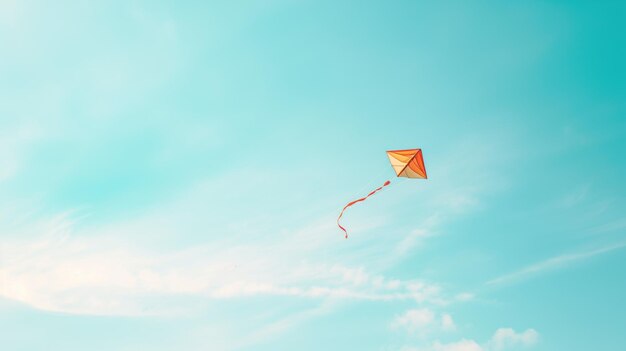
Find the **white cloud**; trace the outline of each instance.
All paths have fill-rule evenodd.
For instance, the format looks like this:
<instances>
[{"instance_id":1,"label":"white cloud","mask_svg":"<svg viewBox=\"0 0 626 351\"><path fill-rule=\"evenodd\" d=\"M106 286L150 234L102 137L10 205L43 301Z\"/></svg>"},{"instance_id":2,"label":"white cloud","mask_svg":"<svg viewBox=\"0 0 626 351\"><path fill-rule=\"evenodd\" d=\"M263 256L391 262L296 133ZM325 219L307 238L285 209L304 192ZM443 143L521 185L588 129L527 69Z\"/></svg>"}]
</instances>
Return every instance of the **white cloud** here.
<instances>
[{"instance_id":1,"label":"white cloud","mask_svg":"<svg viewBox=\"0 0 626 351\"><path fill-rule=\"evenodd\" d=\"M310 319L323 315L331 313L334 307L332 302L327 301L322 303L318 306L289 316L281 319L263 327L244 338L238 341L236 349L257 344L259 342L270 338L278 334L282 333L296 325L307 321Z\"/></svg>"},{"instance_id":2,"label":"white cloud","mask_svg":"<svg viewBox=\"0 0 626 351\"><path fill-rule=\"evenodd\" d=\"M441 317L441 326L442 330L447 331L452 331L456 329L456 326L450 314L443 314Z\"/></svg>"},{"instance_id":3,"label":"white cloud","mask_svg":"<svg viewBox=\"0 0 626 351\"><path fill-rule=\"evenodd\" d=\"M436 227L441 221L440 215L435 214L426 218L422 223L421 227L412 231L404 238L400 242L395 249L398 255L403 255L407 253L412 249L419 244L420 241L425 239L433 235Z\"/></svg>"},{"instance_id":4,"label":"white cloud","mask_svg":"<svg viewBox=\"0 0 626 351\"><path fill-rule=\"evenodd\" d=\"M436 341L431 349L433 351L483 351L483 348L478 344L475 341L471 340L462 339L462 340L455 342L444 344L440 343Z\"/></svg>"},{"instance_id":5,"label":"white cloud","mask_svg":"<svg viewBox=\"0 0 626 351\"><path fill-rule=\"evenodd\" d=\"M516 332L510 328L500 328L494 334L489 343L489 349L495 351L505 350L510 347L517 346L531 346L537 343L540 335L533 329L529 329L521 333Z\"/></svg>"},{"instance_id":6,"label":"white cloud","mask_svg":"<svg viewBox=\"0 0 626 351\"><path fill-rule=\"evenodd\" d=\"M450 314L444 313L439 315L428 308L421 308L419 309L411 309L406 311L401 315L397 316L391 323L392 328L399 329L403 329L412 334L424 336L430 333L442 331L453 331L456 327Z\"/></svg>"},{"instance_id":7,"label":"white cloud","mask_svg":"<svg viewBox=\"0 0 626 351\"><path fill-rule=\"evenodd\" d=\"M334 270L342 274L344 281L356 285L362 285L368 282L370 278L368 274L364 272L363 268L352 269L345 267L334 267Z\"/></svg>"},{"instance_id":8,"label":"white cloud","mask_svg":"<svg viewBox=\"0 0 626 351\"><path fill-rule=\"evenodd\" d=\"M3 240L2 251L3 263L0 269L2 279L1 296L19 301L39 309L72 313L133 315L170 313L187 307L173 304L166 310L159 304L150 305L145 297L158 296L164 299L184 295L190 295L208 299L223 299L261 295L290 296L311 299L356 299L373 301L412 300L418 302L437 301L441 290L435 285L415 280L397 280L370 274L362 267L349 267L337 262L299 260L298 257L311 256L310 246L298 244L298 236L280 242L266 243L260 242L236 245L211 244L166 251L139 247L120 238L118 234L132 232L134 227L113 226L117 233L106 230L86 233L76 233L73 222L64 215L51 220L33 224L27 231L23 228L17 238Z\"/></svg>"},{"instance_id":9,"label":"white cloud","mask_svg":"<svg viewBox=\"0 0 626 351\"><path fill-rule=\"evenodd\" d=\"M539 339L539 333L533 329L527 329L526 331L519 333L510 328L499 328L494 334L489 341L480 344L474 340L464 338L456 342L442 343L439 341L434 341L429 345L422 347L415 347L405 346L400 350L407 351L409 350L414 351L502 351L515 349L517 347L529 347L535 345Z\"/></svg>"},{"instance_id":10,"label":"white cloud","mask_svg":"<svg viewBox=\"0 0 626 351\"><path fill-rule=\"evenodd\" d=\"M403 328L411 332L415 332L421 329L426 329L424 328L429 327L435 322L435 314L430 310L425 308L423 309L412 309L407 311L402 315L397 317L392 324L394 326L398 328Z\"/></svg>"},{"instance_id":11,"label":"white cloud","mask_svg":"<svg viewBox=\"0 0 626 351\"><path fill-rule=\"evenodd\" d=\"M462 339L455 342L446 343L442 343L438 341L433 342L430 346L420 347L405 346L400 349L400 351L487 351L473 340Z\"/></svg>"}]
</instances>

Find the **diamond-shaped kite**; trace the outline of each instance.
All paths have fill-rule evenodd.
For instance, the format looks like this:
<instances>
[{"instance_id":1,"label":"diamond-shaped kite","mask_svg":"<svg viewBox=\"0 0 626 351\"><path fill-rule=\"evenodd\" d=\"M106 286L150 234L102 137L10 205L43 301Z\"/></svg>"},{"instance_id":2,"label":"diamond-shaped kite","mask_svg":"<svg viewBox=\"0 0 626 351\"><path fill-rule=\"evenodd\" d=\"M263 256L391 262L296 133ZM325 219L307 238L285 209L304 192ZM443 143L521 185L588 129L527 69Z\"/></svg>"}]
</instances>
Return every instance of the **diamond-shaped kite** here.
<instances>
[{"instance_id":1,"label":"diamond-shaped kite","mask_svg":"<svg viewBox=\"0 0 626 351\"><path fill-rule=\"evenodd\" d=\"M405 150L393 150L387 151L387 155L397 177L401 177L423 179L427 179L427 175L424 163L421 149L407 149ZM389 179L380 187L372 191L366 196L350 202L343 208L337 220L337 224L341 230L345 232L345 238L348 237L347 231L339 222L342 217L345 210L349 207L359 202L365 201L366 199L390 184Z\"/></svg>"},{"instance_id":2,"label":"diamond-shaped kite","mask_svg":"<svg viewBox=\"0 0 626 351\"><path fill-rule=\"evenodd\" d=\"M407 150L395 150L387 151L387 155L392 166L396 173L397 177L401 177L425 179L427 178L427 176L425 168L421 149L409 149Z\"/></svg>"}]
</instances>

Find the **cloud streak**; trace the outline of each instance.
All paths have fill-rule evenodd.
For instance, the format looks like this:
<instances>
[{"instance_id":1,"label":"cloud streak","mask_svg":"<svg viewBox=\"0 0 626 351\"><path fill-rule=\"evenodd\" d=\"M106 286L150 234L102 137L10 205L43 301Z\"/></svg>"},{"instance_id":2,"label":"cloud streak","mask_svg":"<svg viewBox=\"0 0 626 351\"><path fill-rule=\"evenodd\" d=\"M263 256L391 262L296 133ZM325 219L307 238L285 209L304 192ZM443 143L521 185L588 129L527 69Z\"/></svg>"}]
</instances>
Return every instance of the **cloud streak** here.
<instances>
[{"instance_id":1,"label":"cloud streak","mask_svg":"<svg viewBox=\"0 0 626 351\"><path fill-rule=\"evenodd\" d=\"M31 230L48 232L45 236L32 240L4 241L0 272L2 279L2 296L45 310L84 314L140 315L172 312L142 302L148 297L196 296L207 299L229 299L265 295L286 296L311 299L346 299L376 301L410 300L436 303L441 300L441 291L437 285L416 280L401 280L389 279L379 274L368 273L363 267L352 267L332 262L298 261L296 257L307 253L307 246L286 240L280 244L257 243L227 247L207 244L185 249L163 252L127 245L117 237L78 235L72 232L72 222L62 217L35 226Z\"/></svg>"},{"instance_id":2,"label":"cloud streak","mask_svg":"<svg viewBox=\"0 0 626 351\"><path fill-rule=\"evenodd\" d=\"M592 257L608 253L626 247L626 242L619 243L603 247L598 249L575 253L566 254L553 257L548 259L531 265L514 272L500 276L489 281L486 284L490 286L495 286L515 283L549 271L564 268L576 262L592 258Z\"/></svg>"}]
</instances>

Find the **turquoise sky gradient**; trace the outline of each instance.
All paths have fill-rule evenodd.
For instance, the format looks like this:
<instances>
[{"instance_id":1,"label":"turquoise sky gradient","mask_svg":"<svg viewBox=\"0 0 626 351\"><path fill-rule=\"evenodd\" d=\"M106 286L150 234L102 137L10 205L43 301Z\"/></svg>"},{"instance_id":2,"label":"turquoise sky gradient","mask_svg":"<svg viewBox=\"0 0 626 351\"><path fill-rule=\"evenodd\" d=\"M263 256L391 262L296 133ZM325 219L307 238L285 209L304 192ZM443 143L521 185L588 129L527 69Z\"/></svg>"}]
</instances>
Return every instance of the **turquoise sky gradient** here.
<instances>
[{"instance_id":1,"label":"turquoise sky gradient","mask_svg":"<svg viewBox=\"0 0 626 351\"><path fill-rule=\"evenodd\" d=\"M626 186L626 6L617 2L470 2L257 1L231 2L83 1L59 2L0 1L0 305L0 350L382 350L387 351L620 350L626 342ZM422 147L429 180L395 179L384 150ZM351 233L346 241L334 221L345 203L368 193L389 178L392 186L347 211L342 221Z\"/></svg>"}]
</instances>

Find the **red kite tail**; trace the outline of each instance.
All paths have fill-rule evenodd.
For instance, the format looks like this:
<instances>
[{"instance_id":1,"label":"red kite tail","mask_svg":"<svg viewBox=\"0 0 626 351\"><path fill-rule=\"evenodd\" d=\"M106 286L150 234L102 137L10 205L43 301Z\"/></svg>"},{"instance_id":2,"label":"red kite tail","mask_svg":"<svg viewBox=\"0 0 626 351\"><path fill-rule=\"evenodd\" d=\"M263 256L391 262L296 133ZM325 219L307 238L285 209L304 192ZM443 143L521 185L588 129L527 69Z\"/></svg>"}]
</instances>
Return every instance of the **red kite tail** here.
<instances>
[{"instance_id":1,"label":"red kite tail","mask_svg":"<svg viewBox=\"0 0 626 351\"><path fill-rule=\"evenodd\" d=\"M345 210L349 207L359 202L365 201L366 199L390 184L390 181L388 180L380 187L376 189L371 192L366 196L353 201L348 203L342 210L337 220L337 224L340 229L345 232L345 236L346 240L348 238L348 234L346 230L339 222L342 217Z\"/></svg>"}]
</instances>

